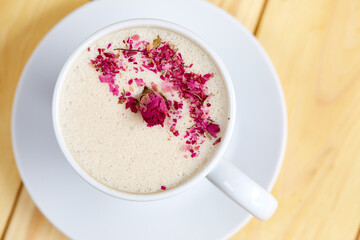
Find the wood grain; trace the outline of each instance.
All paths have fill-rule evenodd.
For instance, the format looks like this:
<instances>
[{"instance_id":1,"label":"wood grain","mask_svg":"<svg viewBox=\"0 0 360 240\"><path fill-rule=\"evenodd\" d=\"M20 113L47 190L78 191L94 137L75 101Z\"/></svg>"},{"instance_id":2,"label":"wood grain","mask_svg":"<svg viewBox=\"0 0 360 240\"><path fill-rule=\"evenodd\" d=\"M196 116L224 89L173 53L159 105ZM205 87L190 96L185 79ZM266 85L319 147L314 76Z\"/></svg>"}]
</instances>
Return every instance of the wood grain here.
<instances>
[{"instance_id":1,"label":"wood grain","mask_svg":"<svg viewBox=\"0 0 360 240\"><path fill-rule=\"evenodd\" d=\"M13 98L16 86L22 70L28 58L42 37L63 17L77 7L84 3L84 0L61 1L51 0L46 1L42 0L33 0L29 1L21 0L17 1L7 0L2 0L0 10L0 95L0 236L2 236L8 223L8 219L12 211L21 182L14 160L12 151L10 130L11 110Z\"/></svg>"},{"instance_id":2,"label":"wood grain","mask_svg":"<svg viewBox=\"0 0 360 240\"><path fill-rule=\"evenodd\" d=\"M22 188L18 202L12 220L4 240L18 240L25 239L48 240L64 240L68 238L65 236L54 227L51 224L41 213L36 207L27 192L25 188Z\"/></svg>"},{"instance_id":3,"label":"wood grain","mask_svg":"<svg viewBox=\"0 0 360 240\"><path fill-rule=\"evenodd\" d=\"M348 240L358 238L360 219L360 63L360 1L356 0L337 1L333 0L294 0L290 1L270 0L265 11L257 36L275 64L285 92L288 110L289 132L287 150L280 176L273 192L279 201L279 209L269 222L253 221L232 238L232 240L243 239L293 239L307 239Z\"/></svg>"},{"instance_id":4,"label":"wood grain","mask_svg":"<svg viewBox=\"0 0 360 240\"><path fill-rule=\"evenodd\" d=\"M229 13L234 17L240 21L249 31L254 32L257 26L259 21L258 21L262 13L262 11L265 5L266 0L211 0L209 1L220 7Z\"/></svg>"},{"instance_id":5,"label":"wood grain","mask_svg":"<svg viewBox=\"0 0 360 240\"><path fill-rule=\"evenodd\" d=\"M64 239L65 237L46 220L32 202L25 189L20 189L21 185L21 181L16 169L11 148L10 133L10 118L12 101L18 79L25 64L28 58L40 40L58 21L80 5L87 2L84 0L69 0L63 1L47 0L20 0L16 1L2 0L0 11L0 51L1 49L0 61L0 144L0 236L5 235L5 239ZM219 5L243 23L250 31L254 31L257 25L265 0L210 0L215 4ZM18 201L16 201L18 192L21 191ZM13 216L11 214L14 208L15 210Z\"/></svg>"}]
</instances>

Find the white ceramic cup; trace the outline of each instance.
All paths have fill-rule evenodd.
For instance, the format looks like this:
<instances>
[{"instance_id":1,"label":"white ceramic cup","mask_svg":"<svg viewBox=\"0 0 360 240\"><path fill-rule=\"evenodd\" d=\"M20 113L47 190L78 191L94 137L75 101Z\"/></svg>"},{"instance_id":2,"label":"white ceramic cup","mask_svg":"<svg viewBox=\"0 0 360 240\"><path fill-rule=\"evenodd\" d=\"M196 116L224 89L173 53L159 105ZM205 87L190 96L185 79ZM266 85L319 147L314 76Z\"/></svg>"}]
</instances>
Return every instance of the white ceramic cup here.
<instances>
[{"instance_id":1,"label":"white ceramic cup","mask_svg":"<svg viewBox=\"0 0 360 240\"><path fill-rule=\"evenodd\" d=\"M58 77L53 96L52 111L55 134L60 147L69 163L78 174L92 186L101 191L112 196L122 199L134 201L149 201L163 199L181 193L195 184L200 180L206 177L214 184L248 212L261 220L266 220L271 217L277 207L277 201L271 194L256 183L232 164L222 158L223 155L231 139L231 135L233 131L235 122L235 105L236 101L231 78L226 68L221 60L218 56L202 39L192 32L176 24L162 20L154 19L133 19L116 23L108 26L98 31L86 39L70 56L63 67ZM67 148L61 131L59 119L59 107L61 91L64 81L69 70L80 54L92 43L98 39L112 32L119 30L134 27L153 27L160 28L175 32L191 40L203 49L211 58L218 68L226 86L228 101L228 114L230 119L218 149L206 166L197 174L185 183L171 189L160 192L148 194L134 194L118 191L99 182L93 178L79 166Z\"/></svg>"}]
</instances>

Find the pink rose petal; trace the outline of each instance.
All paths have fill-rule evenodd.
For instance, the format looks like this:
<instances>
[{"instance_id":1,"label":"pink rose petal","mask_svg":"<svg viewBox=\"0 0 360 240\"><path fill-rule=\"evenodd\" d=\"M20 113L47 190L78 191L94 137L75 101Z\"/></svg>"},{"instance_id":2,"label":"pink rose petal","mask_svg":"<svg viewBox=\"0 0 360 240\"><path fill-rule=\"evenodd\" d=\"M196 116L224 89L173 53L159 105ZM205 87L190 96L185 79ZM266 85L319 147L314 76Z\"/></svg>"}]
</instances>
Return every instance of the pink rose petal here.
<instances>
[{"instance_id":1,"label":"pink rose petal","mask_svg":"<svg viewBox=\"0 0 360 240\"><path fill-rule=\"evenodd\" d=\"M107 75L103 76L105 75L100 75L99 78L101 83L105 83L114 84L115 81L115 77L111 75Z\"/></svg>"},{"instance_id":2,"label":"pink rose petal","mask_svg":"<svg viewBox=\"0 0 360 240\"><path fill-rule=\"evenodd\" d=\"M138 41L140 38L141 37L137 34L134 35L130 38L135 41Z\"/></svg>"},{"instance_id":3,"label":"pink rose petal","mask_svg":"<svg viewBox=\"0 0 360 240\"><path fill-rule=\"evenodd\" d=\"M163 92L168 92L172 91L172 87L170 83L166 81L162 81L164 82L161 82L161 88Z\"/></svg>"},{"instance_id":4,"label":"pink rose petal","mask_svg":"<svg viewBox=\"0 0 360 240\"><path fill-rule=\"evenodd\" d=\"M134 80L137 85L138 86L140 87L145 85L144 84L143 79L139 78L135 78Z\"/></svg>"}]
</instances>

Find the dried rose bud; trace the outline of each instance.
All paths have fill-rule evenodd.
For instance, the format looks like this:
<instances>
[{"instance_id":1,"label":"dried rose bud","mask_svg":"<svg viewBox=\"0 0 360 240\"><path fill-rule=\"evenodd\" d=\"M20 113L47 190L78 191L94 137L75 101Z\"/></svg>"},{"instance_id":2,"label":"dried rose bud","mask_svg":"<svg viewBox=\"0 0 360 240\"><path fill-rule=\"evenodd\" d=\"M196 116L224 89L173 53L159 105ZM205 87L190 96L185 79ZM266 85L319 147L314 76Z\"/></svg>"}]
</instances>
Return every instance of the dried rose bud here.
<instances>
[{"instance_id":1,"label":"dried rose bud","mask_svg":"<svg viewBox=\"0 0 360 240\"><path fill-rule=\"evenodd\" d=\"M140 97L139 105L140 105L139 109L144 120L148 125L150 127L157 125L163 125L164 122L169 110L165 100L164 97L150 89L145 87L143 92L141 96Z\"/></svg>"}]
</instances>

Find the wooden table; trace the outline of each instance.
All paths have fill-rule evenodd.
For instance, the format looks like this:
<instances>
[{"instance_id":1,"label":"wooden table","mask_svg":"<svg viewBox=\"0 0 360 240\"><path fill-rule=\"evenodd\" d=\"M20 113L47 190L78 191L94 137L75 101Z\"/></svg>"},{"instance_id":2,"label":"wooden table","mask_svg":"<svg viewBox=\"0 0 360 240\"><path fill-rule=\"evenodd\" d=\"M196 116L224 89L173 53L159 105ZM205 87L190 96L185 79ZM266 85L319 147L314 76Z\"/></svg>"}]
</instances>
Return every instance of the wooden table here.
<instances>
[{"instance_id":1,"label":"wooden table","mask_svg":"<svg viewBox=\"0 0 360 240\"><path fill-rule=\"evenodd\" d=\"M285 93L288 111L289 131L286 155L280 175L273 191L279 202L279 209L270 221L264 222L254 219L231 239L239 239L317 239L360 239L360 34L360 0L212 0L213 3L223 8L244 24L259 40L270 56L278 72ZM73 10L86 3L86 0L65 0L61 1L49 0L1 0L0 5L0 156L0 236L5 239L67 239L46 220L35 206L22 184L15 164L11 146L10 131L10 114L15 89L22 70L31 53L40 40L56 23Z\"/></svg>"}]
</instances>

